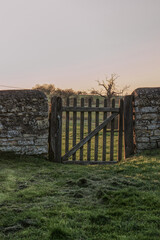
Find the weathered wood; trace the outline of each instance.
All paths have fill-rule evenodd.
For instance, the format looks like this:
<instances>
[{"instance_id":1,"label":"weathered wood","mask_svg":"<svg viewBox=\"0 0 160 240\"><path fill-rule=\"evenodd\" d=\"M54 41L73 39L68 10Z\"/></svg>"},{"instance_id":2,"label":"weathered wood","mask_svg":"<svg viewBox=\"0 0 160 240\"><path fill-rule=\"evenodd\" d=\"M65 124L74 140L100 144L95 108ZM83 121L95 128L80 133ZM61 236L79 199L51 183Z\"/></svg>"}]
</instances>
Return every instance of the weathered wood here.
<instances>
[{"instance_id":1,"label":"weathered wood","mask_svg":"<svg viewBox=\"0 0 160 240\"><path fill-rule=\"evenodd\" d=\"M107 127L106 125L103 129L103 150L102 157L102 161L106 161L106 133ZM107 117L107 112L104 112L103 119L105 120ZM107 99L104 99L104 107L107 107Z\"/></svg>"},{"instance_id":2,"label":"weathered wood","mask_svg":"<svg viewBox=\"0 0 160 240\"><path fill-rule=\"evenodd\" d=\"M123 99L120 99L119 104L120 112L118 118L118 132L119 130L118 137L118 161L122 160L122 148L123 132L123 106L124 108L123 103Z\"/></svg>"},{"instance_id":3,"label":"weathered wood","mask_svg":"<svg viewBox=\"0 0 160 240\"><path fill-rule=\"evenodd\" d=\"M62 111L66 111L67 113L67 111L72 112L114 112L119 113L119 108L115 108L105 107L106 108L102 107L74 107L68 106L70 107L65 106L67 107L63 107L62 110Z\"/></svg>"},{"instance_id":4,"label":"weathered wood","mask_svg":"<svg viewBox=\"0 0 160 240\"><path fill-rule=\"evenodd\" d=\"M63 161L64 164L73 164L88 165L96 165L94 164L102 165L106 165L115 164L119 162L117 161L96 161L98 162L92 161Z\"/></svg>"},{"instance_id":5,"label":"weathered wood","mask_svg":"<svg viewBox=\"0 0 160 240\"><path fill-rule=\"evenodd\" d=\"M62 125L62 99L59 97L53 97L51 103L51 118L50 122L51 126L50 131L50 139L51 145L50 154L50 159L55 162L61 162L61 143Z\"/></svg>"},{"instance_id":6,"label":"weathered wood","mask_svg":"<svg viewBox=\"0 0 160 240\"><path fill-rule=\"evenodd\" d=\"M64 160L69 157L73 154L86 143L93 137L101 130L107 125L105 124L107 124L119 114L117 113L113 113L110 117L104 120L103 123L102 123L92 131L83 139L77 144L69 151L62 157L62 160Z\"/></svg>"},{"instance_id":7,"label":"weathered wood","mask_svg":"<svg viewBox=\"0 0 160 240\"><path fill-rule=\"evenodd\" d=\"M52 127L51 124L52 126L51 121L51 111L49 114L49 135L48 139L49 147L49 160L52 161L53 161L54 157L54 154L52 150L52 146L50 145L52 145L51 140L52 130L51 132Z\"/></svg>"},{"instance_id":8,"label":"weathered wood","mask_svg":"<svg viewBox=\"0 0 160 240\"><path fill-rule=\"evenodd\" d=\"M129 96L125 96L124 101L124 134L125 154L125 158L127 158L134 154L134 150L133 137L133 105L132 107L133 96L131 95L127 95Z\"/></svg>"},{"instance_id":9,"label":"weathered wood","mask_svg":"<svg viewBox=\"0 0 160 240\"><path fill-rule=\"evenodd\" d=\"M69 148L69 112L66 112L66 128L65 143L65 152L68 152ZM67 100L66 105L69 106L69 98L67 98Z\"/></svg>"},{"instance_id":10,"label":"weathered wood","mask_svg":"<svg viewBox=\"0 0 160 240\"><path fill-rule=\"evenodd\" d=\"M77 145L76 144L76 136L77 122L77 112L73 112L73 146ZM78 99L74 98L74 102L73 103L75 108L77 105L77 100ZM76 152L75 154L74 152L73 157L72 159L75 160L76 158Z\"/></svg>"},{"instance_id":11,"label":"weathered wood","mask_svg":"<svg viewBox=\"0 0 160 240\"><path fill-rule=\"evenodd\" d=\"M87 150L87 160L90 161L91 157L91 140L88 141ZM92 113L90 112L88 112L88 135L91 131L91 127L92 119ZM88 99L88 107L91 108L92 104L92 100L90 99Z\"/></svg>"},{"instance_id":12,"label":"weathered wood","mask_svg":"<svg viewBox=\"0 0 160 240\"><path fill-rule=\"evenodd\" d=\"M82 110L80 118L80 140L82 140L84 135L84 113ZM82 162L83 158L83 145L80 149L80 159ZM81 107L84 107L84 98L81 98Z\"/></svg>"},{"instance_id":13,"label":"weathered wood","mask_svg":"<svg viewBox=\"0 0 160 240\"><path fill-rule=\"evenodd\" d=\"M99 134L98 132L95 136L95 153L94 160L97 161L98 161L98 144L99 138ZM95 117L95 126L96 128L99 124L99 112L96 112ZM96 107L99 107L99 99L96 99Z\"/></svg>"},{"instance_id":14,"label":"weathered wood","mask_svg":"<svg viewBox=\"0 0 160 240\"><path fill-rule=\"evenodd\" d=\"M114 131L115 119L112 119L111 124L111 130L110 145L110 161L113 161L114 157ZM112 108L116 107L115 106L115 99L113 99L112 102Z\"/></svg>"}]
</instances>

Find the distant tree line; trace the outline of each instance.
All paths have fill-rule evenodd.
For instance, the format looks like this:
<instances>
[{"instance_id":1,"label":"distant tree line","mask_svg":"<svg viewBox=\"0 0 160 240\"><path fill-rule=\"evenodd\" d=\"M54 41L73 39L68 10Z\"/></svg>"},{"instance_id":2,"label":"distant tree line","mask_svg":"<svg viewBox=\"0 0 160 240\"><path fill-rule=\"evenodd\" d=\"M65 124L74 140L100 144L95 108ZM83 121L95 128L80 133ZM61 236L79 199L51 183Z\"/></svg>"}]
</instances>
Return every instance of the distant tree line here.
<instances>
[{"instance_id":1,"label":"distant tree line","mask_svg":"<svg viewBox=\"0 0 160 240\"><path fill-rule=\"evenodd\" d=\"M49 100L54 96L58 96L63 98L64 99L74 96L75 97L81 95L95 95L100 96L104 98L107 98L108 100L109 105L112 98L116 96L121 96L126 94L126 92L129 88L129 86L126 86L121 89L118 89L117 86L116 81L118 77L116 74L111 74L110 78L105 77L107 78L106 79L100 82L101 81L97 81L99 87L101 87L101 89L96 89L92 88L91 90L85 91L76 91L71 88L67 89L64 89L56 88L54 84L44 84L40 85L38 84L33 87L33 89L42 91L43 92L46 94Z\"/></svg>"},{"instance_id":2,"label":"distant tree line","mask_svg":"<svg viewBox=\"0 0 160 240\"><path fill-rule=\"evenodd\" d=\"M45 93L49 99L50 101L53 96L58 96L63 98L64 99L65 99L72 96L87 95L89 95L89 92L85 91L76 91L71 88L67 89L65 89L55 88L55 85L53 84L41 84L43 85L38 84L33 87L34 90L39 90Z\"/></svg>"}]
</instances>

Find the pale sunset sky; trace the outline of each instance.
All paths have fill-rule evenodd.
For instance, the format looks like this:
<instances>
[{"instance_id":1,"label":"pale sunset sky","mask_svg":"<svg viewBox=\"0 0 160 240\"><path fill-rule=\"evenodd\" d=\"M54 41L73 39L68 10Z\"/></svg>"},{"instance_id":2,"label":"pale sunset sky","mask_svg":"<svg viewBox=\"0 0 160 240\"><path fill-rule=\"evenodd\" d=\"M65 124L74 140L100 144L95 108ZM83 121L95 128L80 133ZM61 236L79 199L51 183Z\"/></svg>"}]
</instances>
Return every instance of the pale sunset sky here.
<instances>
[{"instance_id":1,"label":"pale sunset sky","mask_svg":"<svg viewBox=\"0 0 160 240\"><path fill-rule=\"evenodd\" d=\"M9 87L15 87L29 89L38 84L48 83L60 88L72 88L76 90L87 90L98 86L96 80L102 80L114 73L118 74L117 84L120 88L126 85L130 85L130 91L140 87L160 87L160 0L0 0L0 90L13 89Z\"/></svg>"}]
</instances>

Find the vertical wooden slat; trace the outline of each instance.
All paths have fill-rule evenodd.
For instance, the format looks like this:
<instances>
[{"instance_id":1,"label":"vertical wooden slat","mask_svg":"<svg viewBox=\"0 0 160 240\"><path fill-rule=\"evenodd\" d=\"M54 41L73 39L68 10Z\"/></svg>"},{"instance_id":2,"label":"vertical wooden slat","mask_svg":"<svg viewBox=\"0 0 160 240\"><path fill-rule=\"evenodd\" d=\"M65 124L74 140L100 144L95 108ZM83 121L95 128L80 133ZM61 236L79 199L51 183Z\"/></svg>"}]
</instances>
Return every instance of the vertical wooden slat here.
<instances>
[{"instance_id":1,"label":"vertical wooden slat","mask_svg":"<svg viewBox=\"0 0 160 240\"><path fill-rule=\"evenodd\" d=\"M122 148L123 132L123 99L120 99L119 104L119 108L120 110L118 118L118 161L122 160Z\"/></svg>"},{"instance_id":2,"label":"vertical wooden slat","mask_svg":"<svg viewBox=\"0 0 160 240\"><path fill-rule=\"evenodd\" d=\"M69 113L67 110L66 115L66 128L65 143L65 152L66 154L69 150ZM69 106L69 98L67 98L66 106Z\"/></svg>"},{"instance_id":3,"label":"vertical wooden slat","mask_svg":"<svg viewBox=\"0 0 160 240\"><path fill-rule=\"evenodd\" d=\"M77 112L73 112L73 146L77 145L76 144L76 136L77 122ZM78 99L74 98L73 106L76 107L77 105L77 100ZM74 153L72 159L75 160L76 160L76 153Z\"/></svg>"},{"instance_id":4,"label":"vertical wooden slat","mask_svg":"<svg viewBox=\"0 0 160 240\"><path fill-rule=\"evenodd\" d=\"M97 133L95 137L95 161L98 161L98 146L99 134ZM99 112L96 112L95 119L95 126L97 127L99 124ZM96 107L99 107L99 99L96 99Z\"/></svg>"},{"instance_id":5,"label":"vertical wooden slat","mask_svg":"<svg viewBox=\"0 0 160 240\"><path fill-rule=\"evenodd\" d=\"M82 140L84 135L84 112L81 112L80 117L80 140ZM83 161L83 145L80 149L80 161ZM84 107L84 98L81 98L81 107Z\"/></svg>"},{"instance_id":6,"label":"vertical wooden slat","mask_svg":"<svg viewBox=\"0 0 160 240\"><path fill-rule=\"evenodd\" d=\"M50 125L50 160L54 161L55 162L61 162L61 143L62 135L61 137L62 131L62 99L59 97L53 97L51 103L51 108Z\"/></svg>"},{"instance_id":7,"label":"vertical wooden slat","mask_svg":"<svg viewBox=\"0 0 160 240\"><path fill-rule=\"evenodd\" d=\"M110 161L113 161L114 159L114 130L115 120L114 118L111 122L111 129L110 144ZM113 99L112 102L112 108L116 107L115 106L115 99Z\"/></svg>"},{"instance_id":8,"label":"vertical wooden slat","mask_svg":"<svg viewBox=\"0 0 160 240\"><path fill-rule=\"evenodd\" d=\"M106 134L107 126L105 126L103 130L103 148L102 161L106 161ZM104 102L104 107L107 107L107 100L105 97ZM107 117L107 112L104 112L103 119L105 120Z\"/></svg>"},{"instance_id":9,"label":"vertical wooden slat","mask_svg":"<svg viewBox=\"0 0 160 240\"><path fill-rule=\"evenodd\" d=\"M88 141L87 150L87 160L90 161L91 157L91 140ZM91 127L92 117L92 113L90 112L88 112L88 135L91 131ZM92 100L90 99L88 99L88 107L91 107L92 105Z\"/></svg>"},{"instance_id":10,"label":"vertical wooden slat","mask_svg":"<svg viewBox=\"0 0 160 240\"><path fill-rule=\"evenodd\" d=\"M127 95L129 96L125 96L124 101L124 136L125 152L125 158L127 158L133 154L134 154L134 150L133 137L133 105L132 107L133 96L131 95Z\"/></svg>"}]
</instances>

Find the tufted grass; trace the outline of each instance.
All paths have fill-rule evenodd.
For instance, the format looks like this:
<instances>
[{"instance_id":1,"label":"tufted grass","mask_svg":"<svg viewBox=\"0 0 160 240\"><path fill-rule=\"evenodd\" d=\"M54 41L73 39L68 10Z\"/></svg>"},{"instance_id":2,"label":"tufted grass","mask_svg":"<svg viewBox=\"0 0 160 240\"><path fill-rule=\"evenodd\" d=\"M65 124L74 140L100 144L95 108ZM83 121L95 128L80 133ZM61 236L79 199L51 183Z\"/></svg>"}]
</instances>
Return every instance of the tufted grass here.
<instances>
[{"instance_id":1,"label":"tufted grass","mask_svg":"<svg viewBox=\"0 0 160 240\"><path fill-rule=\"evenodd\" d=\"M48 161L42 158L16 156L8 154L0 154L0 239L9 240L18 240L22 239L35 240L112 240L156 240L160 239L160 150L155 151L148 151L133 157L116 165L106 166L84 166L56 164Z\"/></svg>"}]
</instances>

